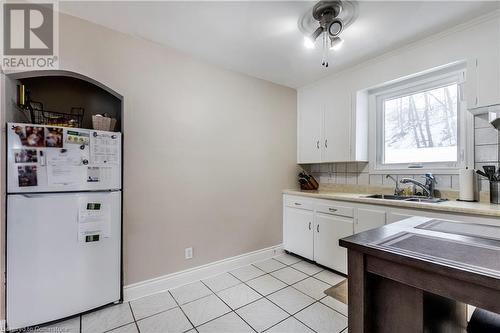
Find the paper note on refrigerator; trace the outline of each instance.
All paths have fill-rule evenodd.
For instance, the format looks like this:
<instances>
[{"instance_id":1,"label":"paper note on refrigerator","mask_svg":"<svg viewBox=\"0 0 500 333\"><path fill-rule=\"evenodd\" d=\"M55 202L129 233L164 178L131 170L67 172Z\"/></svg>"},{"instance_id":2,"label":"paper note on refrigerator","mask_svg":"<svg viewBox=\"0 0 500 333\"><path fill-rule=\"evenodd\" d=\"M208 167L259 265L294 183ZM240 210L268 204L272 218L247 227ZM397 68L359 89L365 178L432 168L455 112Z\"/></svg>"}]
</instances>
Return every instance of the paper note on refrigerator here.
<instances>
[{"instance_id":1,"label":"paper note on refrigerator","mask_svg":"<svg viewBox=\"0 0 500 333\"><path fill-rule=\"evenodd\" d=\"M107 133L103 133L93 132L90 142L92 164L119 164L119 158L120 148L118 139L116 134Z\"/></svg>"},{"instance_id":2,"label":"paper note on refrigerator","mask_svg":"<svg viewBox=\"0 0 500 333\"><path fill-rule=\"evenodd\" d=\"M82 161L81 153L77 150L53 149L49 149L46 151L47 161L47 179L49 185L68 185L81 183L84 178L83 171L85 170L81 167Z\"/></svg>"},{"instance_id":3,"label":"paper note on refrigerator","mask_svg":"<svg viewBox=\"0 0 500 333\"><path fill-rule=\"evenodd\" d=\"M110 237L110 211L107 202L100 200L95 200L88 198L81 198L79 203L78 222L78 240L81 242L90 242L99 241L100 239Z\"/></svg>"}]
</instances>

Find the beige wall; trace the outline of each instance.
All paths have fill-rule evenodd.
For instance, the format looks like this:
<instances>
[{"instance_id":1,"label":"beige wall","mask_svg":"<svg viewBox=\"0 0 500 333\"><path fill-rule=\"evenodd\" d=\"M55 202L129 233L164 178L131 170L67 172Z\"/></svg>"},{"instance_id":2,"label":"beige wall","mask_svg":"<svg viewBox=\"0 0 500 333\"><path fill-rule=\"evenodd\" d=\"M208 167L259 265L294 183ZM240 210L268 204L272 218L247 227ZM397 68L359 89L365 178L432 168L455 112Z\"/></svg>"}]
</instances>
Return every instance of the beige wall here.
<instances>
[{"instance_id":1,"label":"beige wall","mask_svg":"<svg viewBox=\"0 0 500 333\"><path fill-rule=\"evenodd\" d=\"M67 15L60 15L60 69L78 72L101 82L124 96L124 261L125 285L255 250L282 243L282 222L281 189L295 186L296 160L296 90L212 66L171 49L107 29ZM194 247L194 259L184 260L184 247Z\"/></svg>"}]
</instances>

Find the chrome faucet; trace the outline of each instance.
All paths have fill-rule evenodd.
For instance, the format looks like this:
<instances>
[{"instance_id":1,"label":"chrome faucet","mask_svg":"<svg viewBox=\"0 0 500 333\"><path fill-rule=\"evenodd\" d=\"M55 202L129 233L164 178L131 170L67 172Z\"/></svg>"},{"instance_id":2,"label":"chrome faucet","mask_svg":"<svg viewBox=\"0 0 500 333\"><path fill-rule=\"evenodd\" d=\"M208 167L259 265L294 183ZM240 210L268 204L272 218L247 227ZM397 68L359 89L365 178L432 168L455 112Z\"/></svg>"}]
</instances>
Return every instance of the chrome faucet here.
<instances>
[{"instance_id":1,"label":"chrome faucet","mask_svg":"<svg viewBox=\"0 0 500 333\"><path fill-rule=\"evenodd\" d=\"M433 198L434 196L435 184L437 183L432 173L426 173L425 176L425 183L420 182L416 180L409 178L404 178L400 180L400 183L404 184L411 183L421 188L426 196L429 198Z\"/></svg>"},{"instance_id":2,"label":"chrome faucet","mask_svg":"<svg viewBox=\"0 0 500 333\"><path fill-rule=\"evenodd\" d=\"M387 180L388 179L392 179L395 183L395 187L394 194L396 196L401 196L403 193L403 188L402 190L399 186L399 184L396 178L390 175L386 175Z\"/></svg>"}]
</instances>

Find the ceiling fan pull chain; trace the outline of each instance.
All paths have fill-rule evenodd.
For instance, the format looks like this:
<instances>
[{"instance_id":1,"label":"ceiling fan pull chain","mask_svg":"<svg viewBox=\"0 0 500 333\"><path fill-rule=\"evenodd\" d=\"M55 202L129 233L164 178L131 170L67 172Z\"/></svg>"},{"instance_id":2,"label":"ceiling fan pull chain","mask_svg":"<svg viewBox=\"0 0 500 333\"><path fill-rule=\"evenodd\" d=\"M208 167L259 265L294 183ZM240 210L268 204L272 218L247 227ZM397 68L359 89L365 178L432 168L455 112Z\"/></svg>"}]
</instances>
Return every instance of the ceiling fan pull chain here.
<instances>
[{"instance_id":1,"label":"ceiling fan pull chain","mask_svg":"<svg viewBox=\"0 0 500 333\"><path fill-rule=\"evenodd\" d=\"M329 55L328 38L326 31L323 35L324 37L324 46L323 46L325 61L325 66L327 69L329 64L328 59Z\"/></svg>"}]
</instances>

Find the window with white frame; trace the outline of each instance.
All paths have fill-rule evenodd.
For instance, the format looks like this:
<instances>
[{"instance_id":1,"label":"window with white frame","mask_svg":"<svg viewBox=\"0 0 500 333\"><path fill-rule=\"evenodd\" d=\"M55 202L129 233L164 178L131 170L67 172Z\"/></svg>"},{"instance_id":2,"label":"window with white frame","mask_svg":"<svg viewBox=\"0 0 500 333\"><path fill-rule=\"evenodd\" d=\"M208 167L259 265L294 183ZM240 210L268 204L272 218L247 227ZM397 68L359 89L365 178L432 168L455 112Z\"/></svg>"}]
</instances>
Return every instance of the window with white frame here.
<instances>
[{"instance_id":1,"label":"window with white frame","mask_svg":"<svg viewBox=\"0 0 500 333\"><path fill-rule=\"evenodd\" d=\"M376 115L375 128L375 156L374 161L375 171L419 169L438 171L443 170L456 170L466 164L465 156L465 123L466 113L461 101L461 92L464 75L464 70L458 70L456 68L452 71L441 71L434 73L429 73L424 76L405 80L387 87L379 88L376 92L371 94Z\"/></svg>"}]
</instances>

